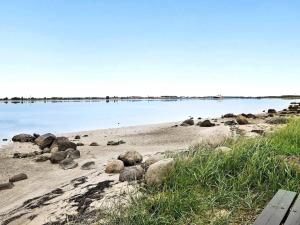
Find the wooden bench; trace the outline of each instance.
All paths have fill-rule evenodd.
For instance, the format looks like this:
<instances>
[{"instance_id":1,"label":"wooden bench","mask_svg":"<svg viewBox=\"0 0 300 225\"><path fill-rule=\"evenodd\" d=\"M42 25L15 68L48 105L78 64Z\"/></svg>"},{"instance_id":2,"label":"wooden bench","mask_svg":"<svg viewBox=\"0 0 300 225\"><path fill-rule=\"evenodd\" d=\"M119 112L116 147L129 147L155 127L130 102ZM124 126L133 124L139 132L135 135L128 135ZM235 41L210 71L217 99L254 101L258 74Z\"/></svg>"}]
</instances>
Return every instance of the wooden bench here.
<instances>
[{"instance_id":1,"label":"wooden bench","mask_svg":"<svg viewBox=\"0 0 300 225\"><path fill-rule=\"evenodd\" d=\"M297 193L283 190L279 190L265 208L255 221L253 225L300 225L300 194L297 199L296 197Z\"/></svg>"}]
</instances>

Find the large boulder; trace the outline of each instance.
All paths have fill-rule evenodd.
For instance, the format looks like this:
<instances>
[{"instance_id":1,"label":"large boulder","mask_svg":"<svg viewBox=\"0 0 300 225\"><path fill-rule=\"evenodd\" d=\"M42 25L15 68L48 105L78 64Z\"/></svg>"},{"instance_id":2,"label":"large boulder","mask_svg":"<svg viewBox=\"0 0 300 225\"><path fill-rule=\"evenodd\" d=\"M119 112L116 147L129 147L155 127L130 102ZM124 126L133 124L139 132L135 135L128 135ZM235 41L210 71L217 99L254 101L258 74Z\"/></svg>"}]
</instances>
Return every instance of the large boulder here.
<instances>
[{"instance_id":1,"label":"large boulder","mask_svg":"<svg viewBox=\"0 0 300 225\"><path fill-rule=\"evenodd\" d=\"M203 120L205 121L200 121L197 125L201 127L211 127L215 126L215 123L213 123L209 120Z\"/></svg>"},{"instance_id":2,"label":"large boulder","mask_svg":"<svg viewBox=\"0 0 300 225\"><path fill-rule=\"evenodd\" d=\"M236 119L237 123L240 125L244 125L249 124L249 123L246 117L245 117L241 115L239 115Z\"/></svg>"},{"instance_id":3,"label":"large boulder","mask_svg":"<svg viewBox=\"0 0 300 225\"><path fill-rule=\"evenodd\" d=\"M3 190L5 190L13 188L14 184L13 186L13 183L9 182L7 183L0 183L0 191Z\"/></svg>"},{"instance_id":4,"label":"large boulder","mask_svg":"<svg viewBox=\"0 0 300 225\"><path fill-rule=\"evenodd\" d=\"M50 133L49 133L42 135L35 139L35 143L42 149L47 148L45 147L50 147L53 142L56 138L56 136Z\"/></svg>"},{"instance_id":5,"label":"large boulder","mask_svg":"<svg viewBox=\"0 0 300 225\"><path fill-rule=\"evenodd\" d=\"M151 165L148 169L145 176L146 183L149 185L161 185L164 180L173 168L174 166L174 160L171 158L167 158L169 159L164 159L157 162Z\"/></svg>"},{"instance_id":6,"label":"large boulder","mask_svg":"<svg viewBox=\"0 0 300 225\"><path fill-rule=\"evenodd\" d=\"M35 137L29 134L17 134L19 135L15 135L12 139L13 142L23 142L21 143L26 142L34 142L35 138Z\"/></svg>"},{"instance_id":7,"label":"large boulder","mask_svg":"<svg viewBox=\"0 0 300 225\"><path fill-rule=\"evenodd\" d=\"M64 137L58 137L52 144L50 148L51 149L55 148L56 146L58 149L58 151L64 151L71 148L73 149L77 149L77 145L74 143L70 141L69 140L68 138Z\"/></svg>"},{"instance_id":8,"label":"large boulder","mask_svg":"<svg viewBox=\"0 0 300 225\"><path fill-rule=\"evenodd\" d=\"M144 175L144 171L142 167L138 165L139 166L134 166L125 168L120 174L119 177L119 181L123 182L126 181L130 182L131 181L140 180L142 179Z\"/></svg>"},{"instance_id":9,"label":"large boulder","mask_svg":"<svg viewBox=\"0 0 300 225\"><path fill-rule=\"evenodd\" d=\"M12 176L14 177L9 178L9 182L13 183L16 182L23 180L28 179L28 177L25 173L21 173L19 174Z\"/></svg>"},{"instance_id":10,"label":"large boulder","mask_svg":"<svg viewBox=\"0 0 300 225\"><path fill-rule=\"evenodd\" d=\"M76 163L72 158L67 158L59 162L59 164L61 168L66 170L68 169L72 169L77 167L78 165L77 161Z\"/></svg>"},{"instance_id":11,"label":"large boulder","mask_svg":"<svg viewBox=\"0 0 300 225\"><path fill-rule=\"evenodd\" d=\"M63 160L67 157L67 152L63 151L59 151L61 152L56 152L51 154L51 158L50 159L51 163L58 163Z\"/></svg>"},{"instance_id":12,"label":"large boulder","mask_svg":"<svg viewBox=\"0 0 300 225\"><path fill-rule=\"evenodd\" d=\"M71 148L72 149L68 149L66 150L67 154L68 159L69 158L76 159L80 158L80 151L78 150L73 149Z\"/></svg>"},{"instance_id":13,"label":"large boulder","mask_svg":"<svg viewBox=\"0 0 300 225\"><path fill-rule=\"evenodd\" d=\"M124 165L123 161L119 160L113 160L109 162L108 163L105 170L106 173L120 173L123 169L124 171Z\"/></svg>"},{"instance_id":14,"label":"large boulder","mask_svg":"<svg viewBox=\"0 0 300 225\"><path fill-rule=\"evenodd\" d=\"M127 152L120 155L119 155L118 159L122 161L123 161L125 166L132 166L142 162L143 158L141 154L136 151L127 151Z\"/></svg>"}]
</instances>

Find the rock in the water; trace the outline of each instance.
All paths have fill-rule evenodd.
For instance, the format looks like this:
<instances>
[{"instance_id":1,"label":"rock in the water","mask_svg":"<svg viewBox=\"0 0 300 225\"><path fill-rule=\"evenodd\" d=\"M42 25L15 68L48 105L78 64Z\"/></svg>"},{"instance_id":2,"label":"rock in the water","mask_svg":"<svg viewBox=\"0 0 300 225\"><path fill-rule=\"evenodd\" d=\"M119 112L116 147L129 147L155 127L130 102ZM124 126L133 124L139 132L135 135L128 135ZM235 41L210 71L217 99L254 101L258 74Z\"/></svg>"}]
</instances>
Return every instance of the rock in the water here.
<instances>
[{"instance_id":1,"label":"rock in the water","mask_svg":"<svg viewBox=\"0 0 300 225\"><path fill-rule=\"evenodd\" d=\"M58 163L63 160L67 157L67 152L63 151L59 151L51 154L51 158L50 159L51 163Z\"/></svg>"},{"instance_id":2,"label":"rock in the water","mask_svg":"<svg viewBox=\"0 0 300 225\"><path fill-rule=\"evenodd\" d=\"M106 173L120 173L123 169L124 171L124 165L123 161L119 160L113 160L109 162L108 163L105 170Z\"/></svg>"},{"instance_id":3,"label":"rock in the water","mask_svg":"<svg viewBox=\"0 0 300 225\"><path fill-rule=\"evenodd\" d=\"M81 167L82 170L88 170L95 169L96 165L95 167L95 162L93 161L88 162L84 163Z\"/></svg>"},{"instance_id":4,"label":"rock in the water","mask_svg":"<svg viewBox=\"0 0 300 225\"><path fill-rule=\"evenodd\" d=\"M77 149L77 145L74 143L70 141L69 140L68 138L64 137L58 137L53 143L50 148L53 149L55 147L59 148L58 149L58 151L64 151L70 148L75 149Z\"/></svg>"},{"instance_id":5,"label":"rock in the water","mask_svg":"<svg viewBox=\"0 0 300 225\"><path fill-rule=\"evenodd\" d=\"M190 126L194 125L194 120L190 118L191 119L188 119L182 122L181 125L182 126Z\"/></svg>"},{"instance_id":6,"label":"rock in the water","mask_svg":"<svg viewBox=\"0 0 300 225\"><path fill-rule=\"evenodd\" d=\"M198 126L203 127L211 127L215 126L215 123L213 123L209 120L205 120L203 121L201 123L201 121L197 124Z\"/></svg>"},{"instance_id":7,"label":"rock in the water","mask_svg":"<svg viewBox=\"0 0 300 225\"><path fill-rule=\"evenodd\" d=\"M64 170L76 168L78 165L77 161L76 163L72 158L67 158L61 161L60 162L59 164L61 168L66 169Z\"/></svg>"},{"instance_id":8,"label":"rock in the water","mask_svg":"<svg viewBox=\"0 0 300 225\"><path fill-rule=\"evenodd\" d=\"M288 118L284 117L273 117L268 119L267 118L266 123L271 124L287 124L288 122Z\"/></svg>"},{"instance_id":9,"label":"rock in the water","mask_svg":"<svg viewBox=\"0 0 300 225\"><path fill-rule=\"evenodd\" d=\"M34 142L35 139L32 135L28 134L17 134L19 135L15 135L12 139L13 142L23 142L21 143L26 142Z\"/></svg>"},{"instance_id":10,"label":"rock in the water","mask_svg":"<svg viewBox=\"0 0 300 225\"><path fill-rule=\"evenodd\" d=\"M51 156L51 154L50 153L46 153L44 154L39 156L34 160L37 162L44 162L48 160L50 160Z\"/></svg>"},{"instance_id":11,"label":"rock in the water","mask_svg":"<svg viewBox=\"0 0 300 225\"><path fill-rule=\"evenodd\" d=\"M13 183L9 182L7 183L1 183L0 186L0 191L3 190L5 190L13 188L14 184L13 186Z\"/></svg>"},{"instance_id":12,"label":"rock in the water","mask_svg":"<svg viewBox=\"0 0 300 225\"><path fill-rule=\"evenodd\" d=\"M275 114L277 111L274 109L268 109L268 114Z\"/></svg>"},{"instance_id":13,"label":"rock in the water","mask_svg":"<svg viewBox=\"0 0 300 225\"><path fill-rule=\"evenodd\" d=\"M145 177L146 183L149 185L158 185L162 184L164 180L173 168L174 166L174 160L171 158L167 158L169 159L164 159L157 162L151 165L150 166L147 171Z\"/></svg>"},{"instance_id":14,"label":"rock in the water","mask_svg":"<svg viewBox=\"0 0 300 225\"><path fill-rule=\"evenodd\" d=\"M228 126L238 125L236 124L238 123L234 120L228 120L230 121L225 121L224 124Z\"/></svg>"},{"instance_id":15,"label":"rock in the water","mask_svg":"<svg viewBox=\"0 0 300 225\"><path fill-rule=\"evenodd\" d=\"M120 155L119 155L118 159L122 161L123 161L125 166L132 166L142 162L143 158L141 154L136 151L127 151L127 152Z\"/></svg>"},{"instance_id":16,"label":"rock in the water","mask_svg":"<svg viewBox=\"0 0 300 225\"><path fill-rule=\"evenodd\" d=\"M107 145L110 146L114 146L122 144L125 144L126 142L122 140L118 141L108 141Z\"/></svg>"},{"instance_id":17,"label":"rock in the water","mask_svg":"<svg viewBox=\"0 0 300 225\"><path fill-rule=\"evenodd\" d=\"M156 155L149 157L142 165L142 167L147 171L150 165L151 165L163 159L163 156L161 155Z\"/></svg>"},{"instance_id":18,"label":"rock in the water","mask_svg":"<svg viewBox=\"0 0 300 225\"><path fill-rule=\"evenodd\" d=\"M25 173L21 173L19 174L18 174L10 178L9 177L9 182L13 183L16 182L23 180L28 179L28 177Z\"/></svg>"},{"instance_id":19,"label":"rock in the water","mask_svg":"<svg viewBox=\"0 0 300 225\"><path fill-rule=\"evenodd\" d=\"M89 145L92 146L98 146L100 145L96 142L93 142Z\"/></svg>"},{"instance_id":20,"label":"rock in the water","mask_svg":"<svg viewBox=\"0 0 300 225\"><path fill-rule=\"evenodd\" d=\"M79 140L81 138L80 135L76 135L74 138L74 139Z\"/></svg>"},{"instance_id":21,"label":"rock in the water","mask_svg":"<svg viewBox=\"0 0 300 225\"><path fill-rule=\"evenodd\" d=\"M35 143L42 149L47 148L45 147L50 147L53 142L56 138L56 136L50 133L49 133L42 135L35 139Z\"/></svg>"},{"instance_id":22,"label":"rock in the water","mask_svg":"<svg viewBox=\"0 0 300 225\"><path fill-rule=\"evenodd\" d=\"M123 182L126 181L131 182L129 181L141 180L143 178L144 172L143 168L142 167L138 165L139 166L134 166L125 168L120 174L119 177L119 181Z\"/></svg>"},{"instance_id":23,"label":"rock in the water","mask_svg":"<svg viewBox=\"0 0 300 225\"><path fill-rule=\"evenodd\" d=\"M247 118L241 115L239 115L236 119L237 123L240 125L244 125L249 124L248 120L246 119Z\"/></svg>"},{"instance_id":24,"label":"rock in the water","mask_svg":"<svg viewBox=\"0 0 300 225\"><path fill-rule=\"evenodd\" d=\"M231 148L224 146L220 146L216 148L215 149L216 153L217 152L226 154L231 152L233 150Z\"/></svg>"},{"instance_id":25,"label":"rock in the water","mask_svg":"<svg viewBox=\"0 0 300 225\"><path fill-rule=\"evenodd\" d=\"M76 159L80 158L80 151L78 150L72 149L68 149L66 150L67 154L68 159L69 158Z\"/></svg>"}]
</instances>

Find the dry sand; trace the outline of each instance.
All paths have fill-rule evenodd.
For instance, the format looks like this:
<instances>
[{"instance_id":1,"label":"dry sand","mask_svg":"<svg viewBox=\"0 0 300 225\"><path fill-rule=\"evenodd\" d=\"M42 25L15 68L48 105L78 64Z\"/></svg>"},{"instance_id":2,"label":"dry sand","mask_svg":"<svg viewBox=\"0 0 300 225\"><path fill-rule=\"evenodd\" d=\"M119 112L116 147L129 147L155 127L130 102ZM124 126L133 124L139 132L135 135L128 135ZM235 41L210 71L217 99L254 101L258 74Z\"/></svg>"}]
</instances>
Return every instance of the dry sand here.
<instances>
[{"instance_id":1,"label":"dry sand","mask_svg":"<svg viewBox=\"0 0 300 225\"><path fill-rule=\"evenodd\" d=\"M81 158L76 160L79 165L77 168L66 170L61 169L57 164L52 164L48 161L44 162L35 162L33 158L16 159L12 157L13 153L18 152L31 152L39 148L31 143L11 143L3 148L0 152L0 181L7 181L9 177L22 172L28 174L28 179L16 183L12 189L0 191L0 221L5 224L39 225L59 220L64 220L66 216L78 213L78 205L89 205L89 211L95 208L100 208L104 209L111 205L121 202L120 193L136 190L126 182L122 183L118 183L118 175L109 175L104 172L105 165L109 160L117 158L119 154L129 150L135 150L139 152L146 158L154 154L161 152L182 150L187 148L192 145L205 142L220 143L233 134L229 127L222 124L218 119L219 126L207 128L196 126L180 127L173 126L180 123L169 123L99 130L66 134L62 134L75 142L81 142L85 145L77 148L81 151ZM83 170L79 167L84 163L93 160L96 164L96 168L91 170ZM107 146L107 141L112 141L124 140L126 144L115 146ZM244 130L250 130L264 125L259 125L255 124L242 126ZM104 189L104 193L91 191L85 196L86 192L98 184L98 189ZM88 194L93 198L98 200L90 204L84 203L84 199L89 198ZM74 136L80 134L82 138L78 141L74 140ZM100 145L95 147L88 146L92 142L96 142ZM85 133L89 137L82 137ZM79 179L75 182L70 182L75 179Z\"/></svg>"}]
</instances>

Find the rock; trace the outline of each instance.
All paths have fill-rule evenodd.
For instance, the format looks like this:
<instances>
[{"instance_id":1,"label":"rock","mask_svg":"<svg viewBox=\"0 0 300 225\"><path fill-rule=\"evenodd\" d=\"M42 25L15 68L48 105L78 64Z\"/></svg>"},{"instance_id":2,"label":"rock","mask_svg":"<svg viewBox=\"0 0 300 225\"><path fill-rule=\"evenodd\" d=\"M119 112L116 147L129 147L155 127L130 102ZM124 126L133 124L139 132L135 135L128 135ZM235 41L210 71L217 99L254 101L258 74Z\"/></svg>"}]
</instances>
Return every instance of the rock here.
<instances>
[{"instance_id":1,"label":"rock","mask_svg":"<svg viewBox=\"0 0 300 225\"><path fill-rule=\"evenodd\" d=\"M157 162L151 165L150 166L147 171L145 177L146 183L149 185L158 185L162 184L165 179L172 169L173 169L174 165L174 160L171 158L167 158L169 159L164 159Z\"/></svg>"},{"instance_id":2,"label":"rock","mask_svg":"<svg viewBox=\"0 0 300 225\"><path fill-rule=\"evenodd\" d=\"M35 139L39 137L40 135L41 134L34 133L33 135Z\"/></svg>"},{"instance_id":3,"label":"rock","mask_svg":"<svg viewBox=\"0 0 300 225\"><path fill-rule=\"evenodd\" d=\"M233 118L238 117L232 113L228 113L228 114L223 115L222 118Z\"/></svg>"},{"instance_id":4,"label":"rock","mask_svg":"<svg viewBox=\"0 0 300 225\"><path fill-rule=\"evenodd\" d=\"M74 138L74 139L79 140L81 138L80 135L76 135Z\"/></svg>"},{"instance_id":5,"label":"rock","mask_svg":"<svg viewBox=\"0 0 300 225\"><path fill-rule=\"evenodd\" d=\"M42 154L49 153L51 152L51 149L49 148L45 148L42 150Z\"/></svg>"},{"instance_id":6,"label":"rock","mask_svg":"<svg viewBox=\"0 0 300 225\"><path fill-rule=\"evenodd\" d=\"M13 154L13 158L26 158L27 157L27 153L21 153L17 152Z\"/></svg>"},{"instance_id":7,"label":"rock","mask_svg":"<svg viewBox=\"0 0 300 225\"><path fill-rule=\"evenodd\" d=\"M249 113L248 114L247 113L245 117L251 119L256 119L257 118L256 115Z\"/></svg>"},{"instance_id":8,"label":"rock","mask_svg":"<svg viewBox=\"0 0 300 225\"><path fill-rule=\"evenodd\" d=\"M230 121L225 121L224 124L228 126L238 125L236 124L238 123L234 120L228 120Z\"/></svg>"},{"instance_id":9,"label":"rock","mask_svg":"<svg viewBox=\"0 0 300 225\"><path fill-rule=\"evenodd\" d=\"M80 142L76 144L79 148L79 146L84 146L84 144Z\"/></svg>"},{"instance_id":10,"label":"rock","mask_svg":"<svg viewBox=\"0 0 300 225\"><path fill-rule=\"evenodd\" d=\"M5 138L1 140L5 142L9 140Z\"/></svg>"},{"instance_id":11,"label":"rock","mask_svg":"<svg viewBox=\"0 0 300 225\"><path fill-rule=\"evenodd\" d=\"M268 109L268 114L275 114L276 112L276 110L274 109Z\"/></svg>"},{"instance_id":12,"label":"rock","mask_svg":"<svg viewBox=\"0 0 300 225\"><path fill-rule=\"evenodd\" d=\"M120 174L119 177L119 181L123 182L126 181L131 182L129 181L141 180L143 178L144 172L143 168L140 166L131 166L133 167L128 167L123 170Z\"/></svg>"},{"instance_id":13,"label":"rock","mask_svg":"<svg viewBox=\"0 0 300 225\"><path fill-rule=\"evenodd\" d=\"M78 165L77 161L76 163L72 158L67 158L61 161L60 162L59 164L61 168L65 170L70 169L76 168Z\"/></svg>"},{"instance_id":14,"label":"rock","mask_svg":"<svg viewBox=\"0 0 300 225\"><path fill-rule=\"evenodd\" d=\"M88 135L86 134L84 135L82 136L84 137L88 137Z\"/></svg>"},{"instance_id":15,"label":"rock","mask_svg":"<svg viewBox=\"0 0 300 225\"><path fill-rule=\"evenodd\" d=\"M50 153L54 153L58 152L58 147L53 147L50 152Z\"/></svg>"},{"instance_id":16,"label":"rock","mask_svg":"<svg viewBox=\"0 0 300 225\"><path fill-rule=\"evenodd\" d=\"M239 115L236 119L237 123L240 125L244 125L249 124L248 120L246 119L247 118L241 115Z\"/></svg>"},{"instance_id":17,"label":"rock","mask_svg":"<svg viewBox=\"0 0 300 225\"><path fill-rule=\"evenodd\" d=\"M67 157L69 158L76 159L80 158L80 151L78 150L72 149L68 149L64 152L67 152Z\"/></svg>"},{"instance_id":18,"label":"rock","mask_svg":"<svg viewBox=\"0 0 300 225\"><path fill-rule=\"evenodd\" d=\"M221 153L226 154L232 151L232 149L228 147L224 146L220 146L216 148L215 147L215 151Z\"/></svg>"},{"instance_id":19,"label":"rock","mask_svg":"<svg viewBox=\"0 0 300 225\"><path fill-rule=\"evenodd\" d=\"M51 156L51 154L50 153L46 153L44 154L39 156L34 160L37 162L44 162L50 160Z\"/></svg>"},{"instance_id":20,"label":"rock","mask_svg":"<svg viewBox=\"0 0 300 225\"><path fill-rule=\"evenodd\" d=\"M265 131L261 129L254 129L252 130L251 131L251 132L256 133L260 135L266 134L265 133Z\"/></svg>"},{"instance_id":21,"label":"rock","mask_svg":"<svg viewBox=\"0 0 300 225\"><path fill-rule=\"evenodd\" d=\"M132 166L142 162L143 158L141 154L136 151L127 151L127 152L120 155L119 155L118 159L122 161L123 161L125 166Z\"/></svg>"},{"instance_id":22,"label":"rock","mask_svg":"<svg viewBox=\"0 0 300 225\"><path fill-rule=\"evenodd\" d=\"M67 152L63 151L59 151L51 154L51 158L50 159L51 163L58 163L63 160L67 157Z\"/></svg>"},{"instance_id":23,"label":"rock","mask_svg":"<svg viewBox=\"0 0 300 225\"><path fill-rule=\"evenodd\" d=\"M197 124L198 126L203 127L212 127L216 125L209 120L205 120L203 121L201 123L201 121Z\"/></svg>"},{"instance_id":24,"label":"rock","mask_svg":"<svg viewBox=\"0 0 300 225\"><path fill-rule=\"evenodd\" d=\"M98 146L100 145L96 142L93 142L89 145L92 146Z\"/></svg>"},{"instance_id":25,"label":"rock","mask_svg":"<svg viewBox=\"0 0 300 225\"><path fill-rule=\"evenodd\" d=\"M119 160L113 160L109 162L108 163L105 170L106 173L118 173L122 171L123 169L124 171L124 165L123 161Z\"/></svg>"},{"instance_id":26,"label":"rock","mask_svg":"<svg viewBox=\"0 0 300 225\"><path fill-rule=\"evenodd\" d=\"M273 118L268 118L266 121L266 123L271 124L287 124L288 122L288 118L284 117L271 117Z\"/></svg>"},{"instance_id":27,"label":"rock","mask_svg":"<svg viewBox=\"0 0 300 225\"><path fill-rule=\"evenodd\" d=\"M21 173L19 174L18 174L10 178L9 177L9 182L13 183L16 182L23 180L28 179L28 177L25 173Z\"/></svg>"},{"instance_id":28,"label":"rock","mask_svg":"<svg viewBox=\"0 0 300 225\"><path fill-rule=\"evenodd\" d=\"M13 142L22 142L20 143L27 142L34 142L35 139L32 135L28 134L17 134L19 135L15 135L12 139Z\"/></svg>"},{"instance_id":29,"label":"rock","mask_svg":"<svg viewBox=\"0 0 300 225\"><path fill-rule=\"evenodd\" d=\"M95 169L95 162L93 161L88 162L84 163L81 167L82 170L88 170Z\"/></svg>"},{"instance_id":30,"label":"rock","mask_svg":"<svg viewBox=\"0 0 300 225\"><path fill-rule=\"evenodd\" d=\"M194 121L191 117L190 119L188 119L182 122L181 125L182 126L190 126L194 125Z\"/></svg>"},{"instance_id":31,"label":"rock","mask_svg":"<svg viewBox=\"0 0 300 225\"><path fill-rule=\"evenodd\" d=\"M50 133L49 133L42 135L35 139L35 143L42 149L47 148L45 147L50 147L53 142L56 138L56 136Z\"/></svg>"},{"instance_id":32,"label":"rock","mask_svg":"<svg viewBox=\"0 0 300 225\"><path fill-rule=\"evenodd\" d=\"M5 190L13 188L14 184L13 186L13 183L9 182L7 183L1 183L0 186L0 191L3 190Z\"/></svg>"},{"instance_id":33,"label":"rock","mask_svg":"<svg viewBox=\"0 0 300 225\"><path fill-rule=\"evenodd\" d=\"M113 146L114 146L122 144L125 144L126 142L122 140L118 141L108 141L107 145L110 146L108 145Z\"/></svg>"},{"instance_id":34,"label":"rock","mask_svg":"<svg viewBox=\"0 0 300 225\"><path fill-rule=\"evenodd\" d=\"M58 137L53 143L50 148L53 149L54 147L58 147L58 151L64 151L70 148L75 149L77 149L77 145L74 143L70 141L69 140L68 138L64 137Z\"/></svg>"},{"instance_id":35,"label":"rock","mask_svg":"<svg viewBox=\"0 0 300 225\"><path fill-rule=\"evenodd\" d=\"M142 167L147 171L150 166L151 165L163 159L163 156L161 155L156 155L149 157L142 165Z\"/></svg>"}]
</instances>

